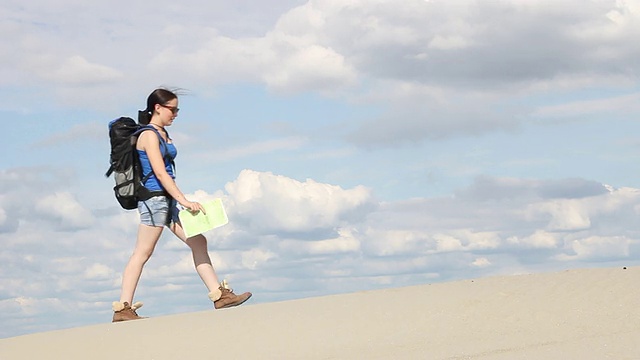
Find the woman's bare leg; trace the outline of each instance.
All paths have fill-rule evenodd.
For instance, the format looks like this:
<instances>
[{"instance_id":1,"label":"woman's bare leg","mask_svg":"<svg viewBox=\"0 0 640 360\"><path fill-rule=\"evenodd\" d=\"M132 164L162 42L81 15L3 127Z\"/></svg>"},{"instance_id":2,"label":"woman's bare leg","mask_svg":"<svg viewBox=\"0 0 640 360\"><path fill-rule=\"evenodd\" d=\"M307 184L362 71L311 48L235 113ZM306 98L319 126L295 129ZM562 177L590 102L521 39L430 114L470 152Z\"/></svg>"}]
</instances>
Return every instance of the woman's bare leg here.
<instances>
[{"instance_id":1,"label":"woman's bare leg","mask_svg":"<svg viewBox=\"0 0 640 360\"><path fill-rule=\"evenodd\" d=\"M137 240L135 248L124 270L123 275L120 301L132 304L134 295L136 289L144 266L151 256L160 237L163 227L157 227L139 224Z\"/></svg>"},{"instance_id":2,"label":"woman's bare leg","mask_svg":"<svg viewBox=\"0 0 640 360\"><path fill-rule=\"evenodd\" d=\"M173 233L190 247L192 254L195 267L198 274L209 291L213 291L220 286L219 280L214 269L208 252L207 243L207 239L202 235L198 235L188 238L185 237L184 231L180 224L176 223L172 223L170 227L169 227Z\"/></svg>"}]
</instances>

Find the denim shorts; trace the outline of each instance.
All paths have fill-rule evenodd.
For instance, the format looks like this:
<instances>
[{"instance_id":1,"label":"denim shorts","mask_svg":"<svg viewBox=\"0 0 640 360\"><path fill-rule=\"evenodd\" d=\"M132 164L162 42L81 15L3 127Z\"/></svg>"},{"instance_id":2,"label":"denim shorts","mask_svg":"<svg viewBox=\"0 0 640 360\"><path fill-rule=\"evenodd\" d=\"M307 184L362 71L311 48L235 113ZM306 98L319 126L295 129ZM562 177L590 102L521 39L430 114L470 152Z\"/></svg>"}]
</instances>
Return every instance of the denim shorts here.
<instances>
[{"instance_id":1,"label":"denim shorts","mask_svg":"<svg viewBox=\"0 0 640 360\"><path fill-rule=\"evenodd\" d=\"M175 200L171 198L167 198L166 196L155 196L143 201L138 201L138 209L140 216L140 220L141 224L151 226L162 226L169 225L172 223L179 223L178 214L179 210Z\"/></svg>"}]
</instances>

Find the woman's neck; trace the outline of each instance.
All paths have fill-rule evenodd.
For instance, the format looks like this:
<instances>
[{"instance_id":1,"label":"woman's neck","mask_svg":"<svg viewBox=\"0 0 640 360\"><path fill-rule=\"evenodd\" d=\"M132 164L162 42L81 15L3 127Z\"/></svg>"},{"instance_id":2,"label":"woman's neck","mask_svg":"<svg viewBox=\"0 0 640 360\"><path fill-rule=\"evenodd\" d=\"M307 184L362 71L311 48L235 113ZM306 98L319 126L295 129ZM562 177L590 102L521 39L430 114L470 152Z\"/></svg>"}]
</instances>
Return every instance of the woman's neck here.
<instances>
[{"instance_id":1,"label":"woman's neck","mask_svg":"<svg viewBox=\"0 0 640 360\"><path fill-rule=\"evenodd\" d=\"M152 122L150 122L149 125L151 125L161 130L164 130L164 126L162 126L156 123Z\"/></svg>"}]
</instances>

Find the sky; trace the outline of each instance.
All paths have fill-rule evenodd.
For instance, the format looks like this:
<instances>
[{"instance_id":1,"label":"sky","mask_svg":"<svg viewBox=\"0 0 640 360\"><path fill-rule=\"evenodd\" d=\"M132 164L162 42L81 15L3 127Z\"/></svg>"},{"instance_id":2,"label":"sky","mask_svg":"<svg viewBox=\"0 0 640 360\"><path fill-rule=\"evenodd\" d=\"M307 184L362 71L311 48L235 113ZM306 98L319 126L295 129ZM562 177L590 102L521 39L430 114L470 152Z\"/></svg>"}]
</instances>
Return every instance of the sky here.
<instances>
[{"instance_id":1,"label":"sky","mask_svg":"<svg viewBox=\"0 0 640 360\"><path fill-rule=\"evenodd\" d=\"M180 114L168 130L177 147L177 185L194 201L222 198L230 223L206 233L215 269L237 292L252 291L254 297L243 306L312 297L484 277L583 268L640 265L640 179L637 172L640 155L640 61L640 0L420 0L138 1L3 1L0 5L0 116L4 135L0 148L0 338L110 322L112 301L118 300L122 271L135 245L138 213L121 209L112 194L113 179L103 177L109 165L108 121L121 116L135 117L155 87L179 89ZM166 231L145 268L134 300L146 303L139 314L151 317L213 309L193 266L189 249Z\"/></svg>"}]
</instances>

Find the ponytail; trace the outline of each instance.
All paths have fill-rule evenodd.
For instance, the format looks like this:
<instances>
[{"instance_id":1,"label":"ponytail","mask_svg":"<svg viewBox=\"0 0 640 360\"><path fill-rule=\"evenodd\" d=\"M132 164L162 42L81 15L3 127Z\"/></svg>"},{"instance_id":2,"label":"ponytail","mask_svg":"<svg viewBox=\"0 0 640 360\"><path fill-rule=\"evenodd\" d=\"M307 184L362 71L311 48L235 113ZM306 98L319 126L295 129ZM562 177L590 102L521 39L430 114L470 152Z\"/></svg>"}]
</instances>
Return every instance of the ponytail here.
<instances>
[{"instance_id":1,"label":"ponytail","mask_svg":"<svg viewBox=\"0 0 640 360\"><path fill-rule=\"evenodd\" d=\"M151 111L145 110L143 111L138 111L138 123L141 125L147 125L150 123L151 117Z\"/></svg>"}]
</instances>

